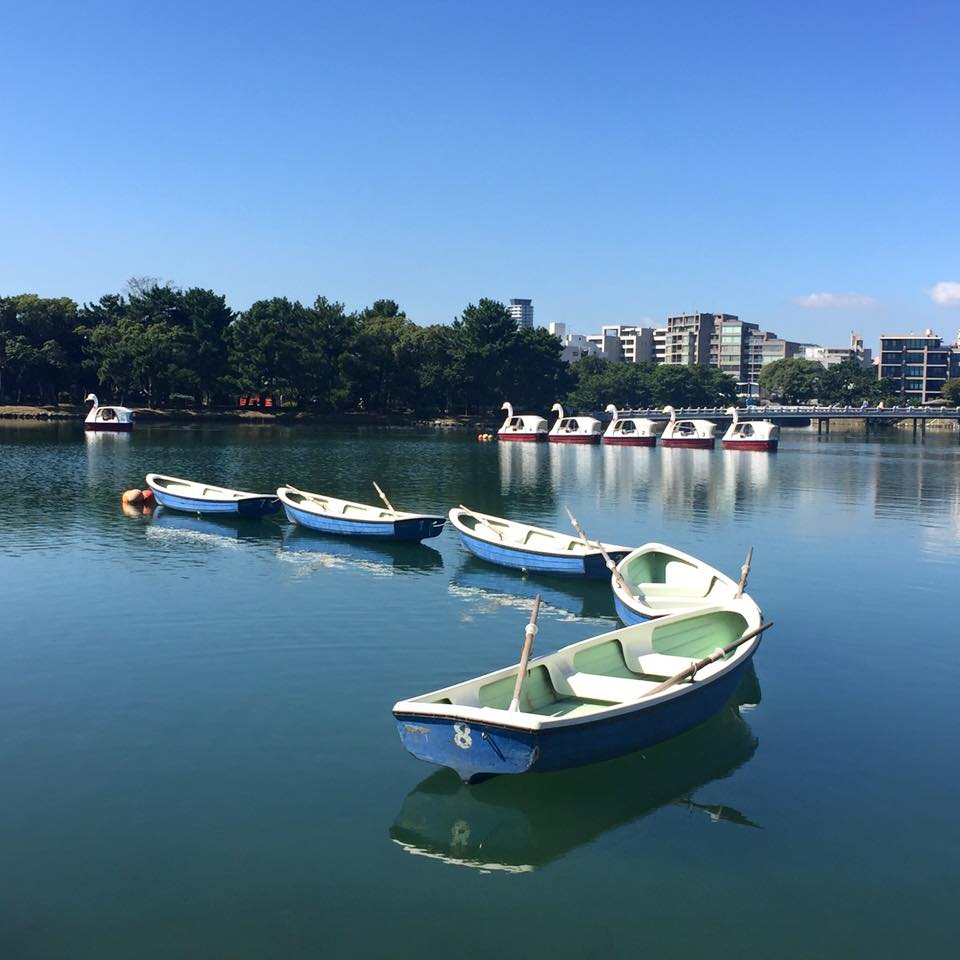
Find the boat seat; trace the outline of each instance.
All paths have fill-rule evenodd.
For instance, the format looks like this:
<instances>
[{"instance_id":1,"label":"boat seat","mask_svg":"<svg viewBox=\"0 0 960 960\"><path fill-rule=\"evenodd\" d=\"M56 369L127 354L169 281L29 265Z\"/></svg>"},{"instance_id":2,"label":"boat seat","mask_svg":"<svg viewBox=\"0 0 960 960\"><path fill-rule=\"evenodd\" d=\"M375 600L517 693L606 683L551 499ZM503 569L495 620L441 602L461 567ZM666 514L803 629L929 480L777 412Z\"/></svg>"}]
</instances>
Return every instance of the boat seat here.
<instances>
[{"instance_id":1,"label":"boat seat","mask_svg":"<svg viewBox=\"0 0 960 960\"><path fill-rule=\"evenodd\" d=\"M659 681L604 676L602 675L578 672L568 675L564 678L572 693L578 698L612 703L629 702L637 699L653 689Z\"/></svg>"},{"instance_id":2,"label":"boat seat","mask_svg":"<svg viewBox=\"0 0 960 960\"><path fill-rule=\"evenodd\" d=\"M649 676L659 676L665 679L672 676L696 662L694 658L654 653L647 653L638 657L637 662L642 673Z\"/></svg>"},{"instance_id":3,"label":"boat seat","mask_svg":"<svg viewBox=\"0 0 960 960\"><path fill-rule=\"evenodd\" d=\"M701 578L693 579L685 583L637 583L637 588L640 592L641 596L653 598L660 597L677 597L702 598L706 596L713 586L716 578L712 576L708 576Z\"/></svg>"}]
</instances>

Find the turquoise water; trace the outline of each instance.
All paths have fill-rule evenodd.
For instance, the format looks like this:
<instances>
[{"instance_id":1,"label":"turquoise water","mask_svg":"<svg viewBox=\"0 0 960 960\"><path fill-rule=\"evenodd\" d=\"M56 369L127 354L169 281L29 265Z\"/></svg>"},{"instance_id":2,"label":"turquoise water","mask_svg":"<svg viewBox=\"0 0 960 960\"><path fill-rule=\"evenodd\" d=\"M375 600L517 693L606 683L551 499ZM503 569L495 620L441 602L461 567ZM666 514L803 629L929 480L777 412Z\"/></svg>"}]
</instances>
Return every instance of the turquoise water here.
<instances>
[{"instance_id":1,"label":"turquoise water","mask_svg":"<svg viewBox=\"0 0 960 960\"><path fill-rule=\"evenodd\" d=\"M0 877L0 958L420 956L714 956L938 956L953 948L951 910L960 878L957 574L960 555L960 451L953 436L878 440L788 432L777 455L681 450L610 449L484 444L441 432L259 428L140 428L130 437L89 436L71 425L0 426ZM450 532L422 546L378 547L295 532L283 521L219 524L159 511L151 517L124 515L118 495L153 470L251 489L273 490L281 482L370 502L376 478L398 508L440 512L458 503L562 529L568 504L591 535L624 543L664 540L736 575L748 545L756 547L750 588L774 626L734 707L680 740L597 767L463 787L455 776L406 755L389 711L394 701L516 661L532 594L542 591L540 652L601 632L616 621L606 587L524 579L469 559Z\"/></svg>"}]
</instances>

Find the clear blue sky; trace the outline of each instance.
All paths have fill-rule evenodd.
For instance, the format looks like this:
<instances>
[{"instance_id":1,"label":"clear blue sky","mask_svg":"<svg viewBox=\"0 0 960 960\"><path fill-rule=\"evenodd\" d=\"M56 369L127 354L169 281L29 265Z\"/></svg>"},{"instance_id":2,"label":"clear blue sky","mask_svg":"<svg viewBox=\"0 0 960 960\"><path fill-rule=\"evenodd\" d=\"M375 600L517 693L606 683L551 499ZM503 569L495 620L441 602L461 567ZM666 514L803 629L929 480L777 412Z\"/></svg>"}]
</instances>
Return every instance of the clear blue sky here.
<instances>
[{"instance_id":1,"label":"clear blue sky","mask_svg":"<svg viewBox=\"0 0 960 960\"><path fill-rule=\"evenodd\" d=\"M446 322L480 296L534 298L537 321L561 320L583 333L603 322L660 321L670 312L694 309L731 311L794 339L843 342L853 327L874 338L881 330L930 326L951 338L960 325L960 285L930 296L937 283L960 283L960 9L956 3L403 3L94 3L8 3L1 15L0 294L30 291L85 300L122 288L128 276L148 275L225 292L234 308L274 294L309 300L321 293L355 308L388 295L420 323ZM810 294L829 294L813 308L797 301ZM838 306L847 293L862 299Z\"/></svg>"}]
</instances>

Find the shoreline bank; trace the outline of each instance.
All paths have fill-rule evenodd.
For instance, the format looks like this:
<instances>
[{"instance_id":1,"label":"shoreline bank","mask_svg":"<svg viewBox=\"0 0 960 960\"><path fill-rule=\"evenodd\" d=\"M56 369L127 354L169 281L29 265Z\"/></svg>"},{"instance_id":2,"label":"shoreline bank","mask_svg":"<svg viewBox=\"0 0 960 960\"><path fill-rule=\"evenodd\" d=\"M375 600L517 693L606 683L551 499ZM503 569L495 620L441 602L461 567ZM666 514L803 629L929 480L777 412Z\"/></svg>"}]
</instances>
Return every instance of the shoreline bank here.
<instances>
[{"instance_id":1,"label":"shoreline bank","mask_svg":"<svg viewBox=\"0 0 960 960\"><path fill-rule=\"evenodd\" d=\"M410 416L361 412L331 413L313 413L305 411L272 412L260 411L217 409L207 410L135 407L134 412L137 423L158 424L190 424L221 423L288 426L301 424L306 425L331 424L339 425L403 427L427 427L444 429L491 430L491 422L475 417L447 417L425 418ZM87 414L87 407L62 405L56 406L7 405L0 407L0 421L17 421L82 422Z\"/></svg>"}]
</instances>

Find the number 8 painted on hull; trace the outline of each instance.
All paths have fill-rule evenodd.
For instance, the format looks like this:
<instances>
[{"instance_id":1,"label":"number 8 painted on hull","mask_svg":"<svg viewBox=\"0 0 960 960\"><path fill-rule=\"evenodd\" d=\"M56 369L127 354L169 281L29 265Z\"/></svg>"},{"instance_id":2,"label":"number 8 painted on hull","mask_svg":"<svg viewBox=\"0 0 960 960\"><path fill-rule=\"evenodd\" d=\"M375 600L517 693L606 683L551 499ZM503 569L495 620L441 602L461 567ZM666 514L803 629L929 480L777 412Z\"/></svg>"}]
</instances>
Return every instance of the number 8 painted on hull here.
<instances>
[{"instance_id":1,"label":"number 8 painted on hull","mask_svg":"<svg viewBox=\"0 0 960 960\"><path fill-rule=\"evenodd\" d=\"M466 724L462 723L458 723L454 725L454 743L460 748L466 750L471 748L472 742L470 727Z\"/></svg>"}]
</instances>

